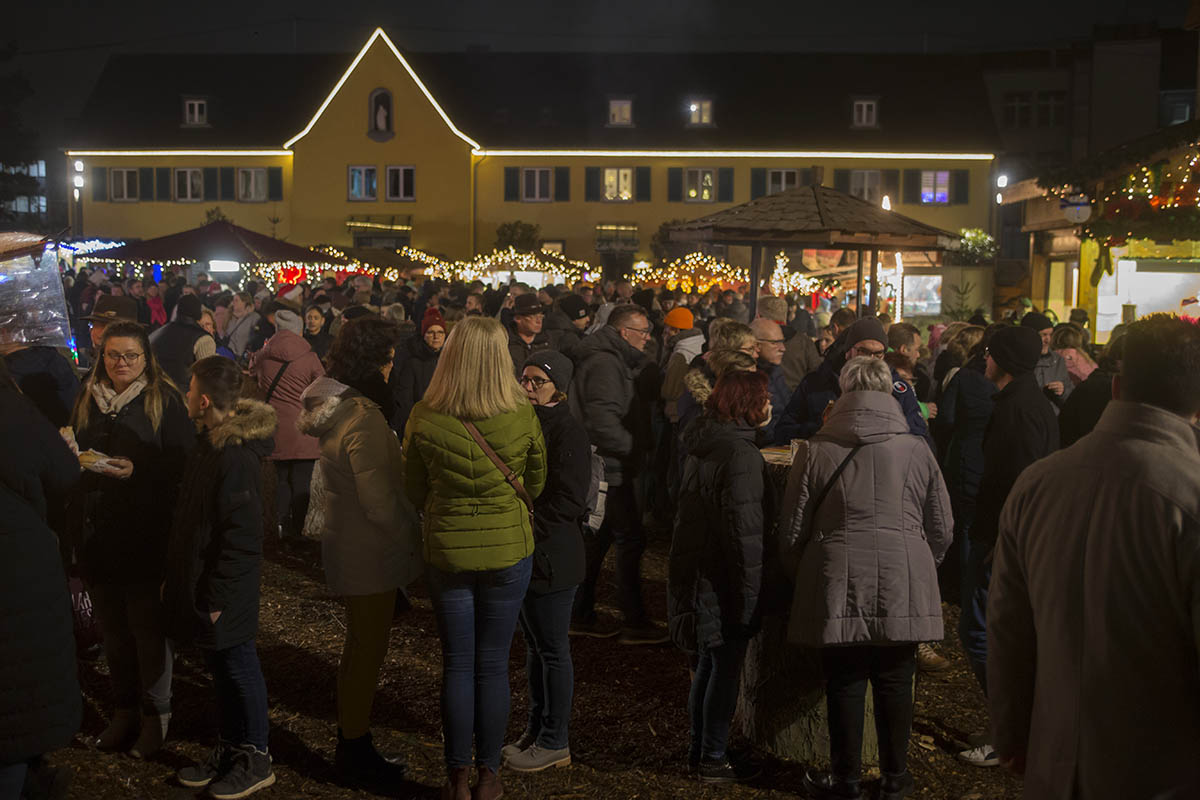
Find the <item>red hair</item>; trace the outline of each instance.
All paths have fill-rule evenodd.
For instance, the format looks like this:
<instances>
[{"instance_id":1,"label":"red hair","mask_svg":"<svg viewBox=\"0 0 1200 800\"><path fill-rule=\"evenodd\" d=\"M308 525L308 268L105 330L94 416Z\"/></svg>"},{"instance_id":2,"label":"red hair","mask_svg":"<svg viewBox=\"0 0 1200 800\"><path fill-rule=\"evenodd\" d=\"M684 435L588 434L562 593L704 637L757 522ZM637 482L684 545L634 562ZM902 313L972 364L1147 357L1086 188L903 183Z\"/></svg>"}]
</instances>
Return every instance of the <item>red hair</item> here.
<instances>
[{"instance_id":1,"label":"red hair","mask_svg":"<svg viewBox=\"0 0 1200 800\"><path fill-rule=\"evenodd\" d=\"M758 371L733 371L727 373L717 380L712 392L706 402L705 407L710 416L720 421L743 421L752 426L760 425L766 418L766 406L769 400L768 379L765 373Z\"/></svg>"}]
</instances>

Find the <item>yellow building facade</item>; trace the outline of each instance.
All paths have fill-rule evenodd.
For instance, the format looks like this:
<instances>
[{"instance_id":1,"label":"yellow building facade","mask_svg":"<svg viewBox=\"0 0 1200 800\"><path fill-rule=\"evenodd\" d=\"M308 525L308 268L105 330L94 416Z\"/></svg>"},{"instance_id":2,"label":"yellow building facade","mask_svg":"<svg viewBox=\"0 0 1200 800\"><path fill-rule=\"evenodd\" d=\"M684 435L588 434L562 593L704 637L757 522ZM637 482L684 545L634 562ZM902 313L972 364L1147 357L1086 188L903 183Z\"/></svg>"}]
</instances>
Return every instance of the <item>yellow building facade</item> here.
<instances>
[{"instance_id":1,"label":"yellow building facade","mask_svg":"<svg viewBox=\"0 0 1200 800\"><path fill-rule=\"evenodd\" d=\"M926 149L706 149L490 148L483 133L462 129L384 32L377 29L318 105L304 112L307 120L286 139L207 147L77 147L65 152L76 198L71 205L72 235L127 240L160 236L201 225L214 207L236 224L299 244L390 247L405 244L449 258L462 259L493 248L498 225L517 220L537 224L548 247L591 263L614 251L635 259L651 258L651 238L664 221L699 217L792 186L815 181L889 205L897 212L950 231L966 227L988 228L992 205L990 152L944 152L933 134ZM211 99L183 97L181 126L203 136Z\"/></svg>"}]
</instances>

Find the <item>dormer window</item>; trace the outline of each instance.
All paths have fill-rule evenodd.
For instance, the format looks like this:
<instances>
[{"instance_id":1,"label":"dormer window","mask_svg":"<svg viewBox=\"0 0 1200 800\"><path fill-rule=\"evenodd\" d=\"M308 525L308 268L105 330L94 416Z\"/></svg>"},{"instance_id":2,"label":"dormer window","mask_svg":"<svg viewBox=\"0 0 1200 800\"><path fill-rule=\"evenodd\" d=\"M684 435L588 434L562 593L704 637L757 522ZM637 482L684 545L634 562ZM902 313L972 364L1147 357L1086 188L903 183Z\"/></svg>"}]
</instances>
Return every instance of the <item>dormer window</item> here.
<instances>
[{"instance_id":1,"label":"dormer window","mask_svg":"<svg viewBox=\"0 0 1200 800\"><path fill-rule=\"evenodd\" d=\"M193 98L184 99L184 126L207 126L207 102L205 99Z\"/></svg>"},{"instance_id":2,"label":"dormer window","mask_svg":"<svg viewBox=\"0 0 1200 800\"><path fill-rule=\"evenodd\" d=\"M711 99L703 98L697 98L689 101L688 110L689 114L688 121L689 126L709 126L713 124L713 118L712 114L713 106Z\"/></svg>"},{"instance_id":3,"label":"dormer window","mask_svg":"<svg viewBox=\"0 0 1200 800\"><path fill-rule=\"evenodd\" d=\"M632 106L632 100L627 98L609 99L609 110L608 125L616 127L629 127L633 126Z\"/></svg>"},{"instance_id":4,"label":"dormer window","mask_svg":"<svg viewBox=\"0 0 1200 800\"><path fill-rule=\"evenodd\" d=\"M377 141L384 141L391 138L394 134L393 113L393 100L391 92L383 88L377 88L369 95L368 114L368 136Z\"/></svg>"},{"instance_id":5,"label":"dormer window","mask_svg":"<svg viewBox=\"0 0 1200 800\"><path fill-rule=\"evenodd\" d=\"M852 106L852 127L857 128L873 128L878 127L878 100L874 99L854 99Z\"/></svg>"}]
</instances>

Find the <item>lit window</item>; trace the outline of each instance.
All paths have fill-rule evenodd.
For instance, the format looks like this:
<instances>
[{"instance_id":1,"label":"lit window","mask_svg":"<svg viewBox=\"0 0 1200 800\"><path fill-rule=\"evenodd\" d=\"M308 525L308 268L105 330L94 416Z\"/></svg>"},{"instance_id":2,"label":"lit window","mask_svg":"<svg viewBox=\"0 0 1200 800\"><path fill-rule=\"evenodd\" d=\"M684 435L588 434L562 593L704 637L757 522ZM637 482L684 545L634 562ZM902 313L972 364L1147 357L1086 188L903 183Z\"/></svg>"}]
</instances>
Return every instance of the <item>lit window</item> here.
<instances>
[{"instance_id":1,"label":"lit window","mask_svg":"<svg viewBox=\"0 0 1200 800\"><path fill-rule=\"evenodd\" d=\"M175 170L175 200L180 201L199 201L203 199L203 174L201 169L195 168L180 168Z\"/></svg>"},{"instance_id":2,"label":"lit window","mask_svg":"<svg viewBox=\"0 0 1200 800\"><path fill-rule=\"evenodd\" d=\"M603 173L604 187L604 199L608 201L631 201L633 197L633 170L629 168L605 168Z\"/></svg>"},{"instance_id":3,"label":"lit window","mask_svg":"<svg viewBox=\"0 0 1200 800\"><path fill-rule=\"evenodd\" d=\"M184 102L184 125L199 126L207 125L207 101L202 99L186 99Z\"/></svg>"},{"instance_id":4,"label":"lit window","mask_svg":"<svg viewBox=\"0 0 1200 800\"><path fill-rule=\"evenodd\" d=\"M376 89L369 95L369 132L379 134L389 134L393 132L392 94L387 89Z\"/></svg>"},{"instance_id":5,"label":"lit window","mask_svg":"<svg viewBox=\"0 0 1200 800\"><path fill-rule=\"evenodd\" d=\"M523 168L522 173L522 200L529 202L543 202L551 200L551 168Z\"/></svg>"},{"instance_id":6,"label":"lit window","mask_svg":"<svg viewBox=\"0 0 1200 800\"><path fill-rule=\"evenodd\" d=\"M689 102L689 125L698 126L706 126L712 124L712 101L708 99L696 99Z\"/></svg>"},{"instance_id":7,"label":"lit window","mask_svg":"<svg viewBox=\"0 0 1200 800\"><path fill-rule=\"evenodd\" d=\"M46 214L47 210L47 200L46 196L38 196L31 199L36 203L36 213Z\"/></svg>"},{"instance_id":8,"label":"lit window","mask_svg":"<svg viewBox=\"0 0 1200 800\"><path fill-rule=\"evenodd\" d=\"M238 170L238 200L242 202L265 202L268 196L267 183L267 172L265 168L243 168Z\"/></svg>"},{"instance_id":9,"label":"lit window","mask_svg":"<svg viewBox=\"0 0 1200 800\"><path fill-rule=\"evenodd\" d=\"M880 185L880 170L852 170L850 174L850 194L858 197L870 203L877 205L881 202Z\"/></svg>"},{"instance_id":10,"label":"lit window","mask_svg":"<svg viewBox=\"0 0 1200 800\"><path fill-rule=\"evenodd\" d=\"M377 199L377 171L375 166L350 166L348 170L348 199L358 201Z\"/></svg>"},{"instance_id":11,"label":"lit window","mask_svg":"<svg viewBox=\"0 0 1200 800\"><path fill-rule=\"evenodd\" d=\"M853 103L853 114L852 121L853 127L876 127L878 123L877 118L877 100L855 100Z\"/></svg>"},{"instance_id":12,"label":"lit window","mask_svg":"<svg viewBox=\"0 0 1200 800\"><path fill-rule=\"evenodd\" d=\"M136 169L129 169L113 168L111 172L111 190L110 194L113 201L138 201L138 173Z\"/></svg>"},{"instance_id":13,"label":"lit window","mask_svg":"<svg viewBox=\"0 0 1200 800\"><path fill-rule=\"evenodd\" d=\"M633 126L632 109L632 100L628 99L614 99L609 101L609 120L608 124L611 126Z\"/></svg>"},{"instance_id":14,"label":"lit window","mask_svg":"<svg viewBox=\"0 0 1200 800\"><path fill-rule=\"evenodd\" d=\"M774 169L768 170L767 193L774 194L798 187L798 174L797 170L791 169Z\"/></svg>"},{"instance_id":15,"label":"lit window","mask_svg":"<svg viewBox=\"0 0 1200 800\"><path fill-rule=\"evenodd\" d=\"M411 166L387 166L387 199L393 201L410 201L415 199L415 168Z\"/></svg>"},{"instance_id":16,"label":"lit window","mask_svg":"<svg viewBox=\"0 0 1200 800\"><path fill-rule=\"evenodd\" d=\"M949 171L927 171L921 171L921 204L931 204L944 205L949 203Z\"/></svg>"},{"instance_id":17,"label":"lit window","mask_svg":"<svg viewBox=\"0 0 1200 800\"><path fill-rule=\"evenodd\" d=\"M711 169L687 169L686 174L686 200L692 202L710 202L714 200L715 172Z\"/></svg>"},{"instance_id":18,"label":"lit window","mask_svg":"<svg viewBox=\"0 0 1200 800\"><path fill-rule=\"evenodd\" d=\"M1031 126L1031 112L1032 104L1030 92L1006 92L1003 99L1003 114L1004 126L1012 128L1022 128Z\"/></svg>"},{"instance_id":19,"label":"lit window","mask_svg":"<svg viewBox=\"0 0 1200 800\"><path fill-rule=\"evenodd\" d=\"M30 204L29 203L30 198L26 196L19 196L13 199L13 210L17 213L29 213Z\"/></svg>"}]
</instances>

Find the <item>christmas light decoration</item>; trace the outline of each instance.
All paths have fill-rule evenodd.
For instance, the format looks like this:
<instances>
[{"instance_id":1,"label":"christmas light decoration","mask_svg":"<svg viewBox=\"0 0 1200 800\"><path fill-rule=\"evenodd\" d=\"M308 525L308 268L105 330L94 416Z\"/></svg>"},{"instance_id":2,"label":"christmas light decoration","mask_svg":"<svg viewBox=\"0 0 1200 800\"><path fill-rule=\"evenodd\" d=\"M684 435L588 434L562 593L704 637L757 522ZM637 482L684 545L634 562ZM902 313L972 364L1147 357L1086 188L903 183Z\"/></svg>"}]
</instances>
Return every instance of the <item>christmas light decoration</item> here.
<instances>
[{"instance_id":1,"label":"christmas light decoration","mask_svg":"<svg viewBox=\"0 0 1200 800\"><path fill-rule=\"evenodd\" d=\"M694 251L659 268L644 261L634 265L634 282L638 284L664 285L671 290L679 289L685 292L697 291L704 293L714 286L727 286L743 284L749 281L749 269L733 265L710 255ZM774 294L781 295L791 292L811 294L820 290L825 284L821 279L799 272L791 272L786 269L789 260L785 253L781 252L776 256L776 268L768 286Z\"/></svg>"}]
</instances>

